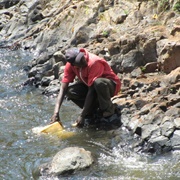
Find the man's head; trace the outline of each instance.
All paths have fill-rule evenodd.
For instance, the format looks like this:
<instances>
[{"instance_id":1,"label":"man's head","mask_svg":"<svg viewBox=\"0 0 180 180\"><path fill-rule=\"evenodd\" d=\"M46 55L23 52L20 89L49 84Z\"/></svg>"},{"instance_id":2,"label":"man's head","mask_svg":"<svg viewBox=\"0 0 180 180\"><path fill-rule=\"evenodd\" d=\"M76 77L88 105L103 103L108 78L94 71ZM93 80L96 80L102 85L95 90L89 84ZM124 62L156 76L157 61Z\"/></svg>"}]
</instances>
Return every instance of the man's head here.
<instances>
[{"instance_id":1,"label":"man's head","mask_svg":"<svg viewBox=\"0 0 180 180\"><path fill-rule=\"evenodd\" d=\"M79 49L77 48L70 48L72 49L68 49L66 52L65 57L67 62L68 62L73 66L80 66L80 68L83 63L84 65L83 60L84 59L85 61L84 54L84 53L79 51Z\"/></svg>"}]
</instances>

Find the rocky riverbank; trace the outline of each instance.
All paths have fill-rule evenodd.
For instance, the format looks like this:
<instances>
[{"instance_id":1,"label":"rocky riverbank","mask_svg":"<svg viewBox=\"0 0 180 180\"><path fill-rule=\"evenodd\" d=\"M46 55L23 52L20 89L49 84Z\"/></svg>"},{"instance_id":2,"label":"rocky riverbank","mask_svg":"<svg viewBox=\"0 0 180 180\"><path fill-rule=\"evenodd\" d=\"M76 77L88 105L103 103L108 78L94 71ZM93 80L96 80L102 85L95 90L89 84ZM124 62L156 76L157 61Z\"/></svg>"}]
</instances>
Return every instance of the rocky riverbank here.
<instances>
[{"instance_id":1,"label":"rocky riverbank","mask_svg":"<svg viewBox=\"0 0 180 180\"><path fill-rule=\"evenodd\" d=\"M28 71L28 79L24 84L34 85L42 89L44 95L56 95L59 90L59 81L63 75L64 63L64 50L70 47L83 47L96 54L105 58L114 70L122 80L122 89L116 97L113 97L113 102L118 104L121 114L120 118L123 124L120 129L111 131L113 137L118 144L118 132L122 127L126 127L131 133L140 137L139 143L133 146L139 150L160 153L176 149L180 149L180 56L180 3L178 0L160 1L128 1L98 0L72 1L68 0L56 1L48 1L44 0L30 1L16 0L18 1L0 1L0 47L13 50L20 48L34 52L34 58L26 68Z\"/></svg>"}]
</instances>

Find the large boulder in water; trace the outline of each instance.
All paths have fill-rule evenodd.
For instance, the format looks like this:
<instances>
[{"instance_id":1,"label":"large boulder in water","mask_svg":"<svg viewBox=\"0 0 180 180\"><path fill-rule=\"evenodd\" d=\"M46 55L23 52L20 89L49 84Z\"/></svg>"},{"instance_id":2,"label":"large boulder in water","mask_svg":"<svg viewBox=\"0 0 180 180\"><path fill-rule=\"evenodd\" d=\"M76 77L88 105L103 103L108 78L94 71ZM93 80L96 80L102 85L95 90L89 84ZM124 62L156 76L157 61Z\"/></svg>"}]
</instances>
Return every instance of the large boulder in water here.
<instances>
[{"instance_id":1,"label":"large boulder in water","mask_svg":"<svg viewBox=\"0 0 180 180\"><path fill-rule=\"evenodd\" d=\"M85 149L77 147L70 147L66 148L57 153L53 158L51 163L45 167L45 165L41 170L41 175L53 175L57 176L59 175L68 173L68 174L73 172L76 170L81 170L88 167L93 163L93 159L90 151L86 151Z\"/></svg>"}]
</instances>

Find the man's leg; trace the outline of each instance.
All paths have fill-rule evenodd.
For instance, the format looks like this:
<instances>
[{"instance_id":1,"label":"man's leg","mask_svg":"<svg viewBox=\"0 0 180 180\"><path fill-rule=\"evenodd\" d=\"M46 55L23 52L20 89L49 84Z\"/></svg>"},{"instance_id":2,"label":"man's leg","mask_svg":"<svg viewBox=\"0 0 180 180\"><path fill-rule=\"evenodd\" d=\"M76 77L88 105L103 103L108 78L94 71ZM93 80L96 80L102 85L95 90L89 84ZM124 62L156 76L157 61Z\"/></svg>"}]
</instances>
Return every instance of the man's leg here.
<instances>
[{"instance_id":1,"label":"man's leg","mask_svg":"<svg viewBox=\"0 0 180 180\"><path fill-rule=\"evenodd\" d=\"M68 98L68 100L71 100L77 105L81 108L83 108L86 96L88 91L88 87L83 83L82 83L79 82L69 86L68 89L67 94L66 94ZM91 119L95 117L96 110L98 109L99 105L97 98L97 96L96 91L93 97L92 96L93 100L93 103L91 107L92 107L86 116L86 118Z\"/></svg>"},{"instance_id":2,"label":"man's leg","mask_svg":"<svg viewBox=\"0 0 180 180\"><path fill-rule=\"evenodd\" d=\"M97 78L94 83L94 87L96 91L99 103L100 108L103 112L103 116L106 117L113 115L115 111L115 107L111 100L111 97L113 97L115 89L115 84L112 80L105 78Z\"/></svg>"},{"instance_id":3,"label":"man's leg","mask_svg":"<svg viewBox=\"0 0 180 180\"><path fill-rule=\"evenodd\" d=\"M68 88L68 90L66 95L70 101L71 99L75 104L81 108L83 108L85 100L88 90L88 87L83 83L80 82L76 83L72 85L71 84Z\"/></svg>"}]
</instances>

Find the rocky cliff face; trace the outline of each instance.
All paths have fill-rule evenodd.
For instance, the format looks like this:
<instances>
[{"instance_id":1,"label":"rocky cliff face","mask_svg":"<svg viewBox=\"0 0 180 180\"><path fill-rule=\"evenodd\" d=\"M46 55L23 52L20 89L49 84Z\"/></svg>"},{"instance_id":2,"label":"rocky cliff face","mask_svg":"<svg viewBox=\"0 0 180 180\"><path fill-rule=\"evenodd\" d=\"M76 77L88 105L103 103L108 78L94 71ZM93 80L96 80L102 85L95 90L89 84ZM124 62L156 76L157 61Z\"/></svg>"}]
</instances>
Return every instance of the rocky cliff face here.
<instances>
[{"instance_id":1,"label":"rocky cliff face","mask_svg":"<svg viewBox=\"0 0 180 180\"><path fill-rule=\"evenodd\" d=\"M122 89L118 96L114 97L112 100L120 106L122 123L134 133L136 133L142 138L142 142L149 145L146 146L148 151L164 151L180 147L180 143L178 142L180 125L180 80L180 2L176 0L163 1L163 0L138 1L132 0L127 1L113 0L65 0L57 1L53 0L49 1L45 0L29 1L7 1L0 1L0 46L14 49L21 48L32 51L35 55L29 66L28 81L24 84L31 83L37 86L45 87L43 93L49 95L55 93L59 90L59 80L62 76L64 65L64 50L70 47L83 47L96 54L105 58L122 80Z\"/></svg>"}]
</instances>

